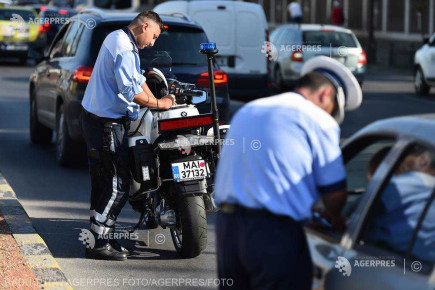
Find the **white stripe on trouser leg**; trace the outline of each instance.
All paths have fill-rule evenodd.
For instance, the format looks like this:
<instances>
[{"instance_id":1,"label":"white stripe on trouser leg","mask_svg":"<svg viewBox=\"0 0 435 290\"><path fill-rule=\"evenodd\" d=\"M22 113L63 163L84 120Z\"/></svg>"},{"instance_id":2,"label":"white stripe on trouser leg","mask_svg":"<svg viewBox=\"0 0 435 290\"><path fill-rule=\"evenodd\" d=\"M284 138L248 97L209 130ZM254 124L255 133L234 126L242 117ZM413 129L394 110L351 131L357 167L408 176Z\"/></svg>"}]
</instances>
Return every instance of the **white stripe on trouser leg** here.
<instances>
[{"instance_id":1,"label":"white stripe on trouser leg","mask_svg":"<svg viewBox=\"0 0 435 290\"><path fill-rule=\"evenodd\" d=\"M93 224L91 224L91 230L100 235L105 235L111 232L112 230L113 232L113 229L108 227L100 226Z\"/></svg>"},{"instance_id":2,"label":"white stripe on trouser leg","mask_svg":"<svg viewBox=\"0 0 435 290\"><path fill-rule=\"evenodd\" d=\"M107 215L113 204L115 199L116 199L118 192L117 188L118 186L118 182L116 173L116 169L115 172L115 173L112 179L112 194L111 198L105 208L102 215L105 217L107 217ZM111 143L110 148L113 153L115 153L115 147L114 143L113 130L110 135Z\"/></svg>"},{"instance_id":3,"label":"white stripe on trouser leg","mask_svg":"<svg viewBox=\"0 0 435 290\"><path fill-rule=\"evenodd\" d=\"M107 216L104 216L95 211L94 216L95 220L101 223L102 223L107 226L111 226L115 224L115 221L111 219L108 219L107 218ZM106 222L106 218L107 220Z\"/></svg>"}]
</instances>

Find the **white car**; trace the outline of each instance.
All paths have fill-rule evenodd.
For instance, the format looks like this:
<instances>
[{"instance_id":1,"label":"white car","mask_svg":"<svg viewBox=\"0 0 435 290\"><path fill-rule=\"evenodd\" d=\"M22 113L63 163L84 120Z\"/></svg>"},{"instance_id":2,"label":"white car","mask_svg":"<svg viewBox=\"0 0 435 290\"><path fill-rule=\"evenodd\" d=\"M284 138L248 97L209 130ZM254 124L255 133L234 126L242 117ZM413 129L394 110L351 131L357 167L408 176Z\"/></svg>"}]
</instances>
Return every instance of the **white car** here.
<instances>
[{"instance_id":1,"label":"white car","mask_svg":"<svg viewBox=\"0 0 435 290\"><path fill-rule=\"evenodd\" d=\"M345 65L355 76L360 84L363 83L366 71L367 60L365 51L362 48L358 40L351 30L341 27L329 25L311 24L304 24L300 25L290 24L286 24L278 27L271 33L270 40L276 48L275 62L272 62L272 68L273 78L278 91L284 90L284 87L294 85L300 77L300 71L305 61L313 57L321 55L327 56L335 59Z\"/></svg>"},{"instance_id":2,"label":"white car","mask_svg":"<svg viewBox=\"0 0 435 290\"><path fill-rule=\"evenodd\" d=\"M435 86L435 34L433 34L429 41L418 50L415 55L414 61L415 83L415 89L417 94L422 95L428 94L431 86Z\"/></svg>"}]
</instances>

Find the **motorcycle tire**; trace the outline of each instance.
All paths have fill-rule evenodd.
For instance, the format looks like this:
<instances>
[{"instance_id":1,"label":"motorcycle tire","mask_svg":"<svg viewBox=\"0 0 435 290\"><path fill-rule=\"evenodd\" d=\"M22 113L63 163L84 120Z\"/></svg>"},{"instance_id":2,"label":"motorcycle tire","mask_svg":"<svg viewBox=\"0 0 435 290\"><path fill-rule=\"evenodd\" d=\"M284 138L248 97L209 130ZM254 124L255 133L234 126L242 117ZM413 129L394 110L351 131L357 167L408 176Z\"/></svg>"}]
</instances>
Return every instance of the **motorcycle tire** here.
<instances>
[{"instance_id":1,"label":"motorcycle tire","mask_svg":"<svg viewBox=\"0 0 435 290\"><path fill-rule=\"evenodd\" d=\"M207 240L207 222L204 202L201 196L190 196L181 198L177 204L177 227L171 230L171 236L175 247L178 254L184 258L192 258L198 256L206 248Z\"/></svg>"}]
</instances>

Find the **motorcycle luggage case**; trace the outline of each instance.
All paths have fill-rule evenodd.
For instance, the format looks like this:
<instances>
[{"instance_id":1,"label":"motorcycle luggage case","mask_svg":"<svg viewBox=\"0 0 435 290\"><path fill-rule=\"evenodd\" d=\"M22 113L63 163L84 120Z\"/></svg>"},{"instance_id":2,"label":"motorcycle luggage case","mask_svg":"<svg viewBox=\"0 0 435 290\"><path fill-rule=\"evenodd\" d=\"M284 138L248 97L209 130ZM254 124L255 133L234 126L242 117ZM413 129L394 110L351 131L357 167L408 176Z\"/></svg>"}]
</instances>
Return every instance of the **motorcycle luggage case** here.
<instances>
[{"instance_id":1,"label":"motorcycle luggage case","mask_svg":"<svg viewBox=\"0 0 435 290\"><path fill-rule=\"evenodd\" d=\"M143 189L151 189L156 187L157 180L157 176L155 166L155 161L152 144L150 144L148 138L143 136L129 138L129 147L130 167L134 180L142 185Z\"/></svg>"}]
</instances>

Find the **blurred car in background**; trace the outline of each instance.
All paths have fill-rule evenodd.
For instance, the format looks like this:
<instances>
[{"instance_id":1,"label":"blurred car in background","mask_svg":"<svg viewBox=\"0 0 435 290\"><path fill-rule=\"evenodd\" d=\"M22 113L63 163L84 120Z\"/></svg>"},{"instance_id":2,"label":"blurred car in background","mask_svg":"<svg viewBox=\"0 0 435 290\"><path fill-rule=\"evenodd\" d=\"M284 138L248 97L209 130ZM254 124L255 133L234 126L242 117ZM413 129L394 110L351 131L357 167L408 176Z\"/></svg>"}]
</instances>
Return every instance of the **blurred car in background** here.
<instances>
[{"instance_id":1,"label":"blurred car in background","mask_svg":"<svg viewBox=\"0 0 435 290\"><path fill-rule=\"evenodd\" d=\"M26 63L27 57L28 59L29 50L34 48L38 49L44 45L39 37L40 32L38 24L33 23L37 16L35 11L31 8L16 6L6 6L0 9L0 55L6 57L16 57L20 59L20 63Z\"/></svg>"},{"instance_id":2,"label":"blurred car in background","mask_svg":"<svg viewBox=\"0 0 435 290\"><path fill-rule=\"evenodd\" d=\"M44 6L46 1L42 0L17 0L19 1L15 1L14 5L24 6L33 8L36 12L38 15L41 7Z\"/></svg>"},{"instance_id":3,"label":"blurred car in background","mask_svg":"<svg viewBox=\"0 0 435 290\"><path fill-rule=\"evenodd\" d=\"M415 86L415 90L417 94L422 95L427 95L430 91L430 87L435 85L435 35L434 33L427 43L423 45L420 49L416 51L414 59L414 66Z\"/></svg>"},{"instance_id":4,"label":"blurred car in background","mask_svg":"<svg viewBox=\"0 0 435 290\"><path fill-rule=\"evenodd\" d=\"M111 32L122 28L129 24L137 14L133 13L115 14L106 14L93 8L83 12L71 18L70 22L64 25L54 39L43 61L37 65L30 78L30 135L33 143L50 143L52 138L52 131L56 132L56 157L59 164L66 165L77 157L83 140L81 127L79 118L81 113L81 102L95 62L101 46L106 36ZM166 28L153 46L140 50L141 69L145 69L153 66L150 55L154 55L156 51L166 51L172 59L171 73L175 75L179 81L195 84L207 91L209 86L207 61L205 56L199 53L200 44L208 41L203 29L197 24L182 17L161 16ZM220 118L224 124L229 119L229 98L227 82L228 78L216 63L214 68L217 102ZM211 110L210 97L207 102L197 106L200 113L209 113ZM91 20L95 22L95 27L87 28L85 24Z\"/></svg>"},{"instance_id":5,"label":"blurred car in background","mask_svg":"<svg viewBox=\"0 0 435 290\"><path fill-rule=\"evenodd\" d=\"M304 62L315 56L322 55L333 58L344 64L355 76L361 85L363 82L366 71L367 59L366 54L355 35L348 29L336 26L327 25L307 24L298 25L292 24L277 26L270 36L270 41L276 46L277 52L277 59L272 68L274 82L278 90L282 90L285 86L292 85L296 82L300 75L300 71Z\"/></svg>"},{"instance_id":6,"label":"blurred car in background","mask_svg":"<svg viewBox=\"0 0 435 290\"><path fill-rule=\"evenodd\" d=\"M251 98L255 98L269 95L269 90L271 85L267 59L262 52L265 41L268 41L268 29L267 22L264 11L261 5L255 3L251 3L234 1L170 1L157 5L154 9L155 12L168 15L180 13L188 16L201 25L211 42L216 42L219 52L216 56L216 60L220 66L228 75L229 88L231 97L242 96L247 96Z\"/></svg>"},{"instance_id":7,"label":"blurred car in background","mask_svg":"<svg viewBox=\"0 0 435 290\"><path fill-rule=\"evenodd\" d=\"M77 10L70 8L63 8L52 6L42 6L39 14L40 24L40 30L41 32L40 37L44 39L45 44L45 48L49 47L55 36L62 26L67 22L68 22L71 17L77 14Z\"/></svg>"}]
</instances>

